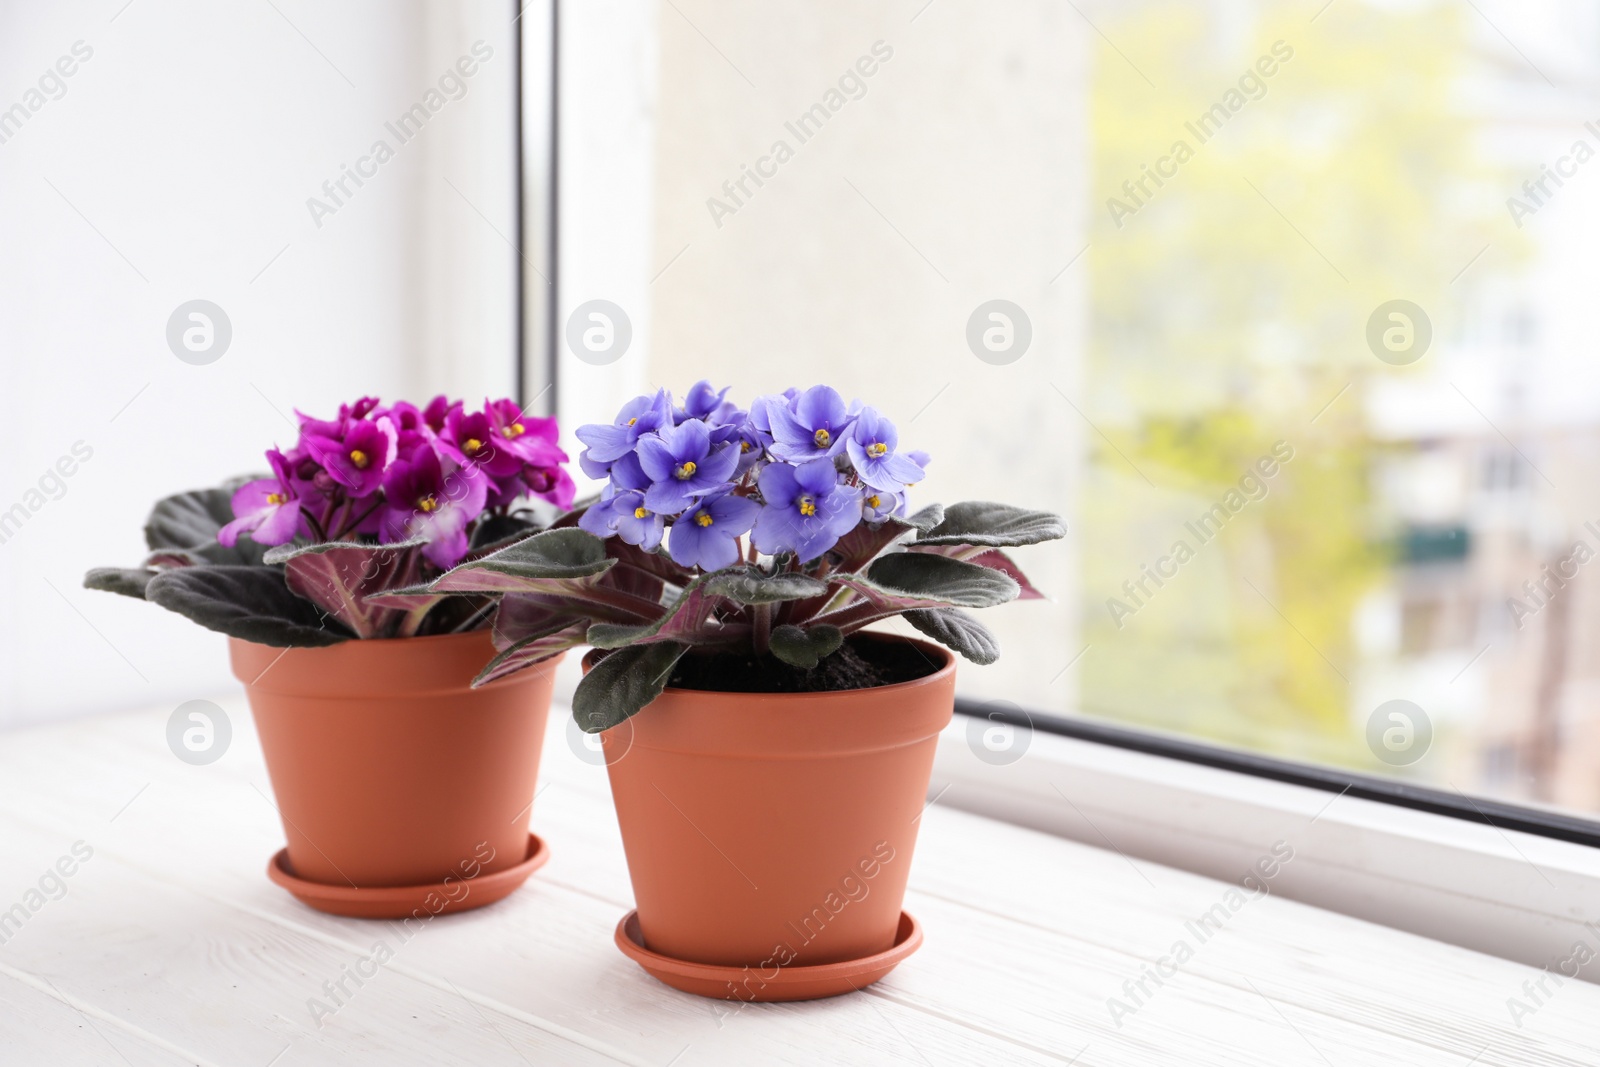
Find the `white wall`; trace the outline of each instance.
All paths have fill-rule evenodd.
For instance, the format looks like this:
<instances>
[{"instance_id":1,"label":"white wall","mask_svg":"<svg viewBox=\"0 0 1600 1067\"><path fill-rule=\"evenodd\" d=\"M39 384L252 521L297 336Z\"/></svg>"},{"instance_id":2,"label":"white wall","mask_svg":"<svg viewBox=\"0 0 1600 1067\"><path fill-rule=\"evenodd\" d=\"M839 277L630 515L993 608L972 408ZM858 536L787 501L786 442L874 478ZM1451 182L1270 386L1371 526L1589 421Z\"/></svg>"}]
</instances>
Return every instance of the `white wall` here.
<instances>
[{"instance_id":1,"label":"white wall","mask_svg":"<svg viewBox=\"0 0 1600 1067\"><path fill-rule=\"evenodd\" d=\"M622 402L653 387L648 374L653 315L651 282L662 262L652 239L657 132L658 54L658 3L653 0L588 0L561 5L560 266L557 322L561 337L574 310L592 300L607 300L624 310L631 328L631 342L620 358L605 364L580 360L563 341L558 347L559 408L565 428L611 419ZM574 464L573 474L581 486L587 482Z\"/></svg>"},{"instance_id":2,"label":"white wall","mask_svg":"<svg viewBox=\"0 0 1600 1067\"><path fill-rule=\"evenodd\" d=\"M675 0L659 9L661 82L656 150L652 348L641 357L647 377L680 393L699 377L734 386L736 398L822 382L878 407L899 426L902 449L926 448L934 459L912 502L996 500L1073 515L1089 430L1064 397L1076 397L1085 330L1086 273L1085 230L1088 56L1093 32L1070 6L1041 0L982 3L972 0L881 0L847 4ZM1012 604L982 614L1002 641L1002 659L988 668L962 663L959 685L967 694L1059 711L1073 705L1077 678L1065 668L1079 654L1076 534L1068 540L1021 550L1017 559L1050 601ZM966 325L979 305L997 298L1021 305L1033 324L1031 346L1007 366L982 362L967 345ZM819 103L832 111L819 130L802 139L790 126ZM728 192L748 169L765 169L765 181ZM777 142L794 154L774 164ZM842 83L846 72L872 74Z\"/></svg>"},{"instance_id":3,"label":"white wall","mask_svg":"<svg viewBox=\"0 0 1600 1067\"><path fill-rule=\"evenodd\" d=\"M223 639L153 606L81 589L86 568L140 561L142 520L156 497L261 467L263 449L293 439L292 408L325 412L362 393L421 397L446 387L473 398L510 391L514 261L511 117L513 3L506 1L206 3L190 0L35 3L0 0L0 110L12 107L79 40L93 55L0 148L0 513L22 500L46 470L81 440L94 454L0 549L0 726L119 707L183 700L230 686ZM383 125L411 107L479 39L494 53L424 128L318 228L305 202L381 138L398 143ZM233 322L232 346L210 366L181 363L164 340L167 318L180 303L198 297L217 302Z\"/></svg>"}]
</instances>

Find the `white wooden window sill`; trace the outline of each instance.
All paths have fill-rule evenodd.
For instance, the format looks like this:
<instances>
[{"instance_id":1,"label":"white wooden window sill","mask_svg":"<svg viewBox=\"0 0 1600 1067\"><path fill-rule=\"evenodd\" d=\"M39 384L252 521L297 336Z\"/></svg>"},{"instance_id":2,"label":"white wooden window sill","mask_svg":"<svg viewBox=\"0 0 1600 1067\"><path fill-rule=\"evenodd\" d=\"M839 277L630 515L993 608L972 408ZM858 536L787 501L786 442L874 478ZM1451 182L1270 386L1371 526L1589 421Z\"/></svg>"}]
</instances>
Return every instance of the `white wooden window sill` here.
<instances>
[{"instance_id":1,"label":"white wooden window sill","mask_svg":"<svg viewBox=\"0 0 1600 1067\"><path fill-rule=\"evenodd\" d=\"M927 944L882 983L861 994L811 1003L743 1006L688 997L656 983L614 949L611 932L632 898L603 768L583 763L567 744L565 709L554 709L532 824L553 849L550 863L502 904L434 921L406 942L391 924L339 919L307 910L265 879L265 864L283 839L243 698L223 701L234 731L228 753L212 766L187 766L165 748L167 708L9 734L0 753L0 910L21 901L80 839L94 852L0 947L0 1064L206 1064L285 1067L307 1064L878 1064L1287 1065L1295 1064L1592 1065L1600 1062L1600 988L1271 895L1246 900L1201 937L1200 916L1243 899L1231 885L934 803L924 816L906 907L926 925ZM317 1026L308 1003L383 942L395 954ZM1131 1010L1113 1021L1112 998ZM1180 942L1193 953L1172 967Z\"/></svg>"}]
</instances>

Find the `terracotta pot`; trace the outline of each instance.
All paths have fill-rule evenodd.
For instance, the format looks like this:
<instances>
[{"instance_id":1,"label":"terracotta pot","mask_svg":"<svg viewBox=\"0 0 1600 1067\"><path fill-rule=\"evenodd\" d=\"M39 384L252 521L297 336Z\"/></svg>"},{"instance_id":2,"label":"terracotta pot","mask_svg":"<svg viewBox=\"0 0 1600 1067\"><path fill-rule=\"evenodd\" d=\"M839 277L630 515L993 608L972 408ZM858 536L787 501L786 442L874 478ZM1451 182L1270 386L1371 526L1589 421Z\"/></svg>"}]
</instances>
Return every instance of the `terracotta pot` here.
<instances>
[{"instance_id":1,"label":"terracotta pot","mask_svg":"<svg viewBox=\"0 0 1600 1067\"><path fill-rule=\"evenodd\" d=\"M870 640L913 644L939 669L914 681L869 689L803 694L729 693L668 689L641 713L603 734L609 774L636 901L639 936L647 950L676 960L765 971L853 961L890 951L901 929L903 899L939 734L953 714L955 665L943 647L889 635L870 635ZM719 994L762 1000L759 989Z\"/></svg>"},{"instance_id":2,"label":"terracotta pot","mask_svg":"<svg viewBox=\"0 0 1600 1067\"><path fill-rule=\"evenodd\" d=\"M287 839L287 865L300 880L342 887L437 886L448 877L461 881L515 867L530 859L529 820L557 659L474 690L469 683L494 653L488 631L388 640L352 640L332 647L277 649L230 638L232 672L245 684ZM489 902L467 895L466 907Z\"/></svg>"}]
</instances>

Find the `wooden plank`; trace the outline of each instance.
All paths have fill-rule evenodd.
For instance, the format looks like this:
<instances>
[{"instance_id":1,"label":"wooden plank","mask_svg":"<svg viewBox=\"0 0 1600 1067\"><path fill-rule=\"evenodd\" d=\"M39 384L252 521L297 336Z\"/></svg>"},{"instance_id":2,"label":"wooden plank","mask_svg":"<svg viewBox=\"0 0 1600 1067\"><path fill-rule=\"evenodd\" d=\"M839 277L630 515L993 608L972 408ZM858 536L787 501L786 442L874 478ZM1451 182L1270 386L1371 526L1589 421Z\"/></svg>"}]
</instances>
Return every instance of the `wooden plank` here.
<instances>
[{"instance_id":1,"label":"wooden plank","mask_svg":"<svg viewBox=\"0 0 1600 1067\"><path fill-rule=\"evenodd\" d=\"M102 1019L114 1019L124 1029L157 1035L212 1064L268 1064L289 1048L296 1056L323 1062L420 1063L505 1061L511 1052L576 1064L632 1062L583 1037L563 1036L519 1018L494 1017L467 997L396 972L372 951L377 938L338 947L145 876L104 849L96 849L65 881L60 897L50 891L21 926L8 931L3 962L9 977L42 979L73 1002L92 1006ZM0 858L0 884L17 888L26 908L29 893L60 856L72 854L70 837L34 829L9 812L0 818L9 847ZM365 957L377 960L359 985L345 976ZM344 986L336 995L326 982Z\"/></svg>"},{"instance_id":2,"label":"wooden plank","mask_svg":"<svg viewBox=\"0 0 1600 1067\"><path fill-rule=\"evenodd\" d=\"M53 1067L97 1067L109 1063L126 1063L134 1067L181 1067L202 1062L198 1057L174 1049L93 1012L92 1008L65 997L40 978L22 975L0 961L0 1050L7 1064L49 1064Z\"/></svg>"},{"instance_id":3,"label":"wooden plank","mask_svg":"<svg viewBox=\"0 0 1600 1067\"><path fill-rule=\"evenodd\" d=\"M754 1059L773 1063L920 1064L928 1054L946 1062L988 1062L1010 1042L961 1023L888 1002L853 997L801 1005L731 1005L678 994L644 975L611 945L611 930L628 904L619 841L613 843L614 858L594 863L596 828L616 829L608 806L555 785L542 796L535 809L562 802L573 825L545 870L512 898L493 907L440 920L385 969L426 981L442 974L505 1011L519 1012L602 1038L646 1062L664 1062L689 1047L688 1062ZM190 820L192 851L203 852L205 863L183 868L191 891L348 951L362 947L373 924L321 915L303 908L265 881L260 868L280 839L275 813L233 769L184 767L167 752L94 744L73 746L88 788L63 788L50 770L5 767L0 757L0 782L33 798L35 806L77 825L118 808L150 778L158 778L117 820L113 838L102 838L101 851L144 869L152 855L169 852L173 826ZM1016 1046L1002 1054L1009 1063L1063 1063L1069 1057ZM624 879L622 885L598 886L586 871L609 866ZM577 862L564 871L580 888L562 888L562 858ZM217 773L169 775L168 762L184 770ZM115 756L116 766L98 761Z\"/></svg>"},{"instance_id":4,"label":"wooden plank","mask_svg":"<svg viewBox=\"0 0 1600 1067\"><path fill-rule=\"evenodd\" d=\"M499 906L452 919L448 935L419 941L405 965L423 979L452 972L495 1005L512 1005L664 1060L687 1043L700 1056L778 1047L776 1062L814 1062L818 1049L846 1039L869 1054L840 1062L921 1062L927 1056L991 1062L1002 1046L1008 1059L1065 1062L1086 1046L1085 1063L1181 1062L1276 1064L1324 1054L1335 1062L1464 1063L1594 1063L1592 986L1569 982L1518 1029L1504 1007L1532 970L1271 897L1253 901L1118 1028L1106 1005L1164 953L1190 922L1224 897L1226 885L1179 872L936 806L928 811L909 904L930 927L929 945L870 995L814 1004L752 1008L720 1020L709 1003L670 992L639 973L609 945L609 930L631 896L603 771L575 759L559 720L552 723L535 823L553 844L554 858L529 886ZM184 877L222 874L218 899L338 946L354 945L352 923L310 913L264 882L260 863L282 841L271 808L248 784L253 772L266 786L246 723L235 721L235 751L211 768L188 768L166 753L152 717L127 717L85 736L68 730L22 759L0 753L0 807L31 803L79 825L120 808L145 782L155 781L117 820L117 855L169 855L172 827L190 820L203 861L184 869ZM46 751L68 752L84 773L65 780ZM534 971L561 975L561 981L528 982Z\"/></svg>"},{"instance_id":5,"label":"wooden plank","mask_svg":"<svg viewBox=\"0 0 1600 1067\"><path fill-rule=\"evenodd\" d=\"M948 900L977 901L1009 921L1132 952L1140 962L1101 993L1130 1001L1116 988L1185 942L1195 957L1181 968L1181 982L1197 975L1253 993L1251 981L1285 1013L1303 1012L1354 1020L1376 1031L1441 1049L1460 1060L1482 1053L1480 1063L1531 1064L1600 1062L1600 988L1591 983L1550 978L1526 966L1275 897L1242 896L1245 903L1221 922L1201 927L1198 920L1227 899L1228 886L1213 880L1077 845L1070 850L1038 847L1048 835L951 810L939 822L988 848L989 862L979 871L944 849L919 857L919 888ZM1530 1011L1511 1011L1513 999ZM1534 996L1523 986L1535 982Z\"/></svg>"}]
</instances>

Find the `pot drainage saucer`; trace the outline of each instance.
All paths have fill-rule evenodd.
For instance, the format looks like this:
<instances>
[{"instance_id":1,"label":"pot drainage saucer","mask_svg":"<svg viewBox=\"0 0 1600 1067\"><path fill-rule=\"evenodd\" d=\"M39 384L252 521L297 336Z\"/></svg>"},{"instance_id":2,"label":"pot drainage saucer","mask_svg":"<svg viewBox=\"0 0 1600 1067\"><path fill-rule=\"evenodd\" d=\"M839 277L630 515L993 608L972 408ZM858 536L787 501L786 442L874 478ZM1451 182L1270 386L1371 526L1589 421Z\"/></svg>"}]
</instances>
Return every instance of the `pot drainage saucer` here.
<instances>
[{"instance_id":1,"label":"pot drainage saucer","mask_svg":"<svg viewBox=\"0 0 1600 1067\"><path fill-rule=\"evenodd\" d=\"M762 1002L805 1000L834 996L861 989L879 980L923 944L921 925L906 911L901 913L894 946L883 952L854 960L817 965L778 967L772 975L756 967L716 965L676 959L652 951L644 946L636 910L625 915L616 928L615 941L620 950L653 977L675 989L705 997Z\"/></svg>"},{"instance_id":2,"label":"pot drainage saucer","mask_svg":"<svg viewBox=\"0 0 1600 1067\"><path fill-rule=\"evenodd\" d=\"M285 889L308 907L327 913L356 918L396 919L411 916L421 918L476 908L501 900L517 888L549 859L549 849L539 836L530 832L526 857L513 867L467 879L459 877L435 883L412 886L358 887L311 882L297 877L289 866L287 849L281 849L270 859L267 872L270 880Z\"/></svg>"}]
</instances>

